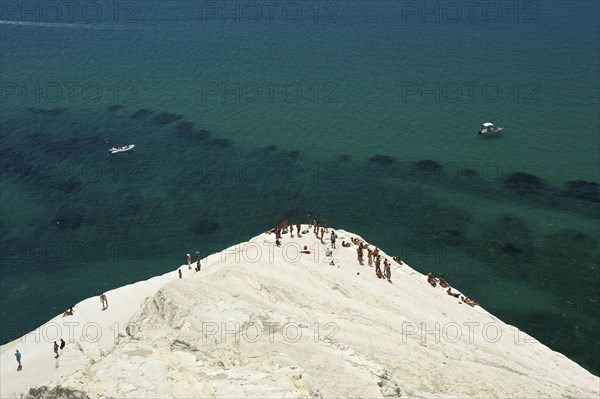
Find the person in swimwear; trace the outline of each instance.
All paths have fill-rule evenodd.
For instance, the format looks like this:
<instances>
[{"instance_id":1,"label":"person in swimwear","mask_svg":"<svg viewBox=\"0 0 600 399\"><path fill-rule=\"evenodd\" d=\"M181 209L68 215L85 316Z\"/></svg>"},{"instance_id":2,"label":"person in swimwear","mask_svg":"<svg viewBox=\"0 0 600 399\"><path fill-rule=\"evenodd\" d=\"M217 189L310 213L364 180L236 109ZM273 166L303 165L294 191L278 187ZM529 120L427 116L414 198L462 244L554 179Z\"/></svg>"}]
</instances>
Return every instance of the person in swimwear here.
<instances>
[{"instance_id":1,"label":"person in swimwear","mask_svg":"<svg viewBox=\"0 0 600 399\"><path fill-rule=\"evenodd\" d=\"M440 286L444 288L448 288L450 286L445 280L443 276L444 275L440 275L439 282Z\"/></svg>"},{"instance_id":2,"label":"person in swimwear","mask_svg":"<svg viewBox=\"0 0 600 399\"><path fill-rule=\"evenodd\" d=\"M437 279L434 277L432 272L429 272L427 278L428 284L429 282L432 287L436 287L437 283Z\"/></svg>"}]
</instances>

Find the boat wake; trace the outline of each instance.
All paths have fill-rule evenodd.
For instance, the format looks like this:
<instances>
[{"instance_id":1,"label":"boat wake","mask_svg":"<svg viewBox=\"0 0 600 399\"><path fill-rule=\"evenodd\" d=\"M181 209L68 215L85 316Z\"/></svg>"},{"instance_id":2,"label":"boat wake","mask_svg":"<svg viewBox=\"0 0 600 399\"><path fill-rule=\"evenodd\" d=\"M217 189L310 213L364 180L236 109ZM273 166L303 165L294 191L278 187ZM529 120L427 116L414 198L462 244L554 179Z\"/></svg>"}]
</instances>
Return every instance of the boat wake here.
<instances>
[{"instance_id":1,"label":"boat wake","mask_svg":"<svg viewBox=\"0 0 600 399\"><path fill-rule=\"evenodd\" d=\"M0 25L27 26L41 27L64 28L78 28L91 29L114 30L121 30L123 26L91 24L67 23L38 22L26 21L0 20Z\"/></svg>"}]
</instances>

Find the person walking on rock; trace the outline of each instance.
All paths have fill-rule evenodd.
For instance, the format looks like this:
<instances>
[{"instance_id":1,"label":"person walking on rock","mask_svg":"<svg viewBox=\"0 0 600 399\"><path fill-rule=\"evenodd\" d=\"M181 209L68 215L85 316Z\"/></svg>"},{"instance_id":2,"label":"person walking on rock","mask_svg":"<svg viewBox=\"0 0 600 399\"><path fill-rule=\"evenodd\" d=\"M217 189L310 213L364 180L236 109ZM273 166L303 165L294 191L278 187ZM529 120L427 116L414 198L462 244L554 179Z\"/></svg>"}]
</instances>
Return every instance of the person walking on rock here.
<instances>
[{"instance_id":1,"label":"person walking on rock","mask_svg":"<svg viewBox=\"0 0 600 399\"><path fill-rule=\"evenodd\" d=\"M188 252L187 256L187 260L188 270L191 270L191 256Z\"/></svg>"},{"instance_id":2,"label":"person walking on rock","mask_svg":"<svg viewBox=\"0 0 600 399\"><path fill-rule=\"evenodd\" d=\"M376 274L378 278L382 278L382 275L380 265L381 261L381 257L382 256L378 255L377 256L375 259L375 268Z\"/></svg>"},{"instance_id":3,"label":"person walking on rock","mask_svg":"<svg viewBox=\"0 0 600 399\"><path fill-rule=\"evenodd\" d=\"M108 303L107 298L104 292L100 295L100 299L102 304L102 310L104 310L108 308Z\"/></svg>"},{"instance_id":4,"label":"person walking on rock","mask_svg":"<svg viewBox=\"0 0 600 399\"><path fill-rule=\"evenodd\" d=\"M384 261L384 275L388 282L391 282L391 266L389 262L388 262L386 258Z\"/></svg>"},{"instance_id":5,"label":"person walking on rock","mask_svg":"<svg viewBox=\"0 0 600 399\"><path fill-rule=\"evenodd\" d=\"M59 346L55 340L54 342L54 348L55 358L57 359L59 356L58 352Z\"/></svg>"},{"instance_id":6,"label":"person walking on rock","mask_svg":"<svg viewBox=\"0 0 600 399\"><path fill-rule=\"evenodd\" d=\"M22 357L20 351L17 349L15 353L16 360L18 363L18 369L16 370L20 370L22 369L21 358Z\"/></svg>"},{"instance_id":7,"label":"person walking on rock","mask_svg":"<svg viewBox=\"0 0 600 399\"><path fill-rule=\"evenodd\" d=\"M332 248L336 249L336 243L337 235L333 229L330 237Z\"/></svg>"},{"instance_id":8,"label":"person walking on rock","mask_svg":"<svg viewBox=\"0 0 600 399\"><path fill-rule=\"evenodd\" d=\"M363 251L362 247L359 246L357 249L357 258L360 265L363 265Z\"/></svg>"}]
</instances>

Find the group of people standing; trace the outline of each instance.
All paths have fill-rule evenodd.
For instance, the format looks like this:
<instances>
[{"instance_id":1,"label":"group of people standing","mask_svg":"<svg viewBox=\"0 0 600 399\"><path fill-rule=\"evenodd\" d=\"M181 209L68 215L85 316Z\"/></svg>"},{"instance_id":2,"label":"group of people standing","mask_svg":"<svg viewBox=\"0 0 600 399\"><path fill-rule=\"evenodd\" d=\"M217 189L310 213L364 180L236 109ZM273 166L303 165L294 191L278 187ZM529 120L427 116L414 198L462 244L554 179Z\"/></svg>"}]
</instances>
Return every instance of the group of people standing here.
<instances>
[{"instance_id":1,"label":"group of people standing","mask_svg":"<svg viewBox=\"0 0 600 399\"><path fill-rule=\"evenodd\" d=\"M195 264L196 262L195 271L197 272L201 270L200 251L197 250L195 253L195 259L196 257ZM189 253L187 255L187 260L188 270L191 270L191 257ZM181 277L181 272L180 274L180 279Z\"/></svg>"},{"instance_id":2,"label":"group of people standing","mask_svg":"<svg viewBox=\"0 0 600 399\"><path fill-rule=\"evenodd\" d=\"M313 232L318 239L320 239L321 243L324 243L324 235L329 232L329 222L327 217L324 217L322 224L319 220L315 218L312 220ZM308 212L307 219L307 224L310 225L311 212ZM335 249L334 243L331 244Z\"/></svg>"},{"instance_id":3,"label":"group of people standing","mask_svg":"<svg viewBox=\"0 0 600 399\"><path fill-rule=\"evenodd\" d=\"M289 222L287 218L276 225L271 231L275 234L276 244L279 248L281 244L282 234L286 234L289 232L291 237L294 238L294 230L296 230L297 237L302 237L301 233L306 234L310 230L305 230L301 232L301 223L299 222L295 224ZM318 239L320 239L321 243L324 243L324 239L325 233L329 233L329 222L327 217L324 217L322 224L315 218L311 219L312 214L309 210L307 214L307 225L308 227L312 226L313 232ZM332 247L335 248L335 240L337 236L333 230L330 236L332 240Z\"/></svg>"},{"instance_id":4,"label":"group of people standing","mask_svg":"<svg viewBox=\"0 0 600 399\"><path fill-rule=\"evenodd\" d=\"M60 342L60 346L55 340L53 347L55 355L55 358L58 359L59 355L59 348L62 353L62 351L66 345L66 343L61 337Z\"/></svg>"},{"instance_id":5,"label":"group of people standing","mask_svg":"<svg viewBox=\"0 0 600 399\"><path fill-rule=\"evenodd\" d=\"M382 258L377 247L373 250L369 249L369 244L364 243L360 240L355 238L351 238L352 243L358 246L357 251L358 260L360 265L364 265L364 250L367 250L368 265L375 268L375 273L378 278L386 280L391 283L391 264L386 258ZM307 227L312 226L312 233L324 244L325 233L329 233L329 221L327 217L323 218L322 224L317 218L314 218L310 210L307 214ZM301 237L301 224L290 224L287 219L284 219L273 228L272 232L274 232L277 246L281 245L282 234L290 232L292 239L295 226L298 237ZM331 244L331 248L336 249L337 234L333 229L329 237ZM342 247L350 247L352 244L344 242L342 242ZM392 258L401 265L402 261L397 257ZM306 234L310 230L303 230L302 234ZM326 253L331 251L327 247ZM329 264L336 264L333 261ZM382 259L383 261L383 271L382 268Z\"/></svg>"},{"instance_id":6,"label":"group of people standing","mask_svg":"<svg viewBox=\"0 0 600 399\"><path fill-rule=\"evenodd\" d=\"M196 257L194 270L197 272L201 271L200 251L196 251L195 256ZM188 270L192 270L191 261L191 255L188 253L186 256L187 266L188 264ZM178 268L178 274L180 280L182 277L182 270Z\"/></svg>"},{"instance_id":7,"label":"group of people standing","mask_svg":"<svg viewBox=\"0 0 600 399\"><path fill-rule=\"evenodd\" d=\"M308 229L301 231L302 226L299 222L295 224L289 222L287 218L282 220L270 231L275 234L276 246L281 246L282 234L286 234L289 232L291 237L294 238L294 230L296 230L297 237L302 237L301 233L307 234L311 226L316 237L324 244L324 239L325 233L329 233L329 222L327 217L323 218L322 223L308 211L306 220ZM367 263L370 268L374 266L375 274L378 279L386 280L391 283L391 264L387 258L383 258L383 271L382 268L382 257L377 246L372 251L369 244L360 239L351 237L351 243L343 241L341 246L347 248L357 244L357 259L360 265L364 265L364 251L367 250ZM471 306L479 305L476 301L452 291L450 286L441 274L439 278L435 277L432 272L429 272L427 278L428 283L435 288L438 284L443 288L447 288L447 294L456 298L460 297L463 302ZM330 236L331 248L336 249L337 233L332 230ZM200 252L196 250L196 261L195 272L201 271ZM396 255L391 258L400 265L403 265L403 261ZM188 270L191 270L191 256L187 253L187 258ZM327 247L325 255L330 256L333 252ZM103 306L103 310L105 307L105 295L102 293L101 300L104 295ZM182 272L180 268L178 272L180 280L182 277ZM333 259L330 264L335 265ZM109 305L106 300L106 307Z\"/></svg>"},{"instance_id":8,"label":"group of people standing","mask_svg":"<svg viewBox=\"0 0 600 399\"><path fill-rule=\"evenodd\" d=\"M355 238L351 238L352 243L358 246L357 251L357 259L360 265L364 265L364 250L367 249L367 262L369 267L373 267L375 264L375 273L378 279L384 279L391 283L391 263L386 259L388 258L383 258L383 274L381 268L381 262L382 258L377 247L373 250L370 249L369 244L365 243L361 240ZM342 243L344 247L351 246L349 245L345 245L345 242Z\"/></svg>"},{"instance_id":9,"label":"group of people standing","mask_svg":"<svg viewBox=\"0 0 600 399\"><path fill-rule=\"evenodd\" d=\"M282 234L289 232L292 238L294 233L294 227L296 229L298 237L301 237L301 226L298 222L295 226L293 223L289 223L288 219L284 219L273 228L272 232L274 232L276 239L276 245L279 247L281 244Z\"/></svg>"}]
</instances>

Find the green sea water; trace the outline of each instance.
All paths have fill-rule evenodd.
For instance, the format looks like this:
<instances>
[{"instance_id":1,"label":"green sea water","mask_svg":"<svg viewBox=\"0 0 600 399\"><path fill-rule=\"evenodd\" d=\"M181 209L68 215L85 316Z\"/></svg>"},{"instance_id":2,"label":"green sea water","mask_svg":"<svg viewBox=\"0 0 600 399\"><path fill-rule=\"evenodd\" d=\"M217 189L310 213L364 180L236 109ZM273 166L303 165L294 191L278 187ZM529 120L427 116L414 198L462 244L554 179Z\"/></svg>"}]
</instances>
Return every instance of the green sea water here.
<instances>
[{"instance_id":1,"label":"green sea water","mask_svg":"<svg viewBox=\"0 0 600 399\"><path fill-rule=\"evenodd\" d=\"M589 1L563 2L483 3L470 15L466 6L452 2L283 2L270 11L263 3L237 2L146 1L113 3L83 2L71 12L60 7L60 18L43 2L3 3L0 27L1 103L0 123L2 279L2 343L18 337L85 297L174 269L193 251L216 252L268 229L284 217L304 222L309 209L317 217L328 216L331 225L353 231L402 258L418 271L439 273L493 313L599 375L598 271L599 89L598 3ZM478 137L476 130L487 119L506 129L500 137ZM108 156L107 147L135 143L135 152Z\"/></svg>"}]
</instances>

